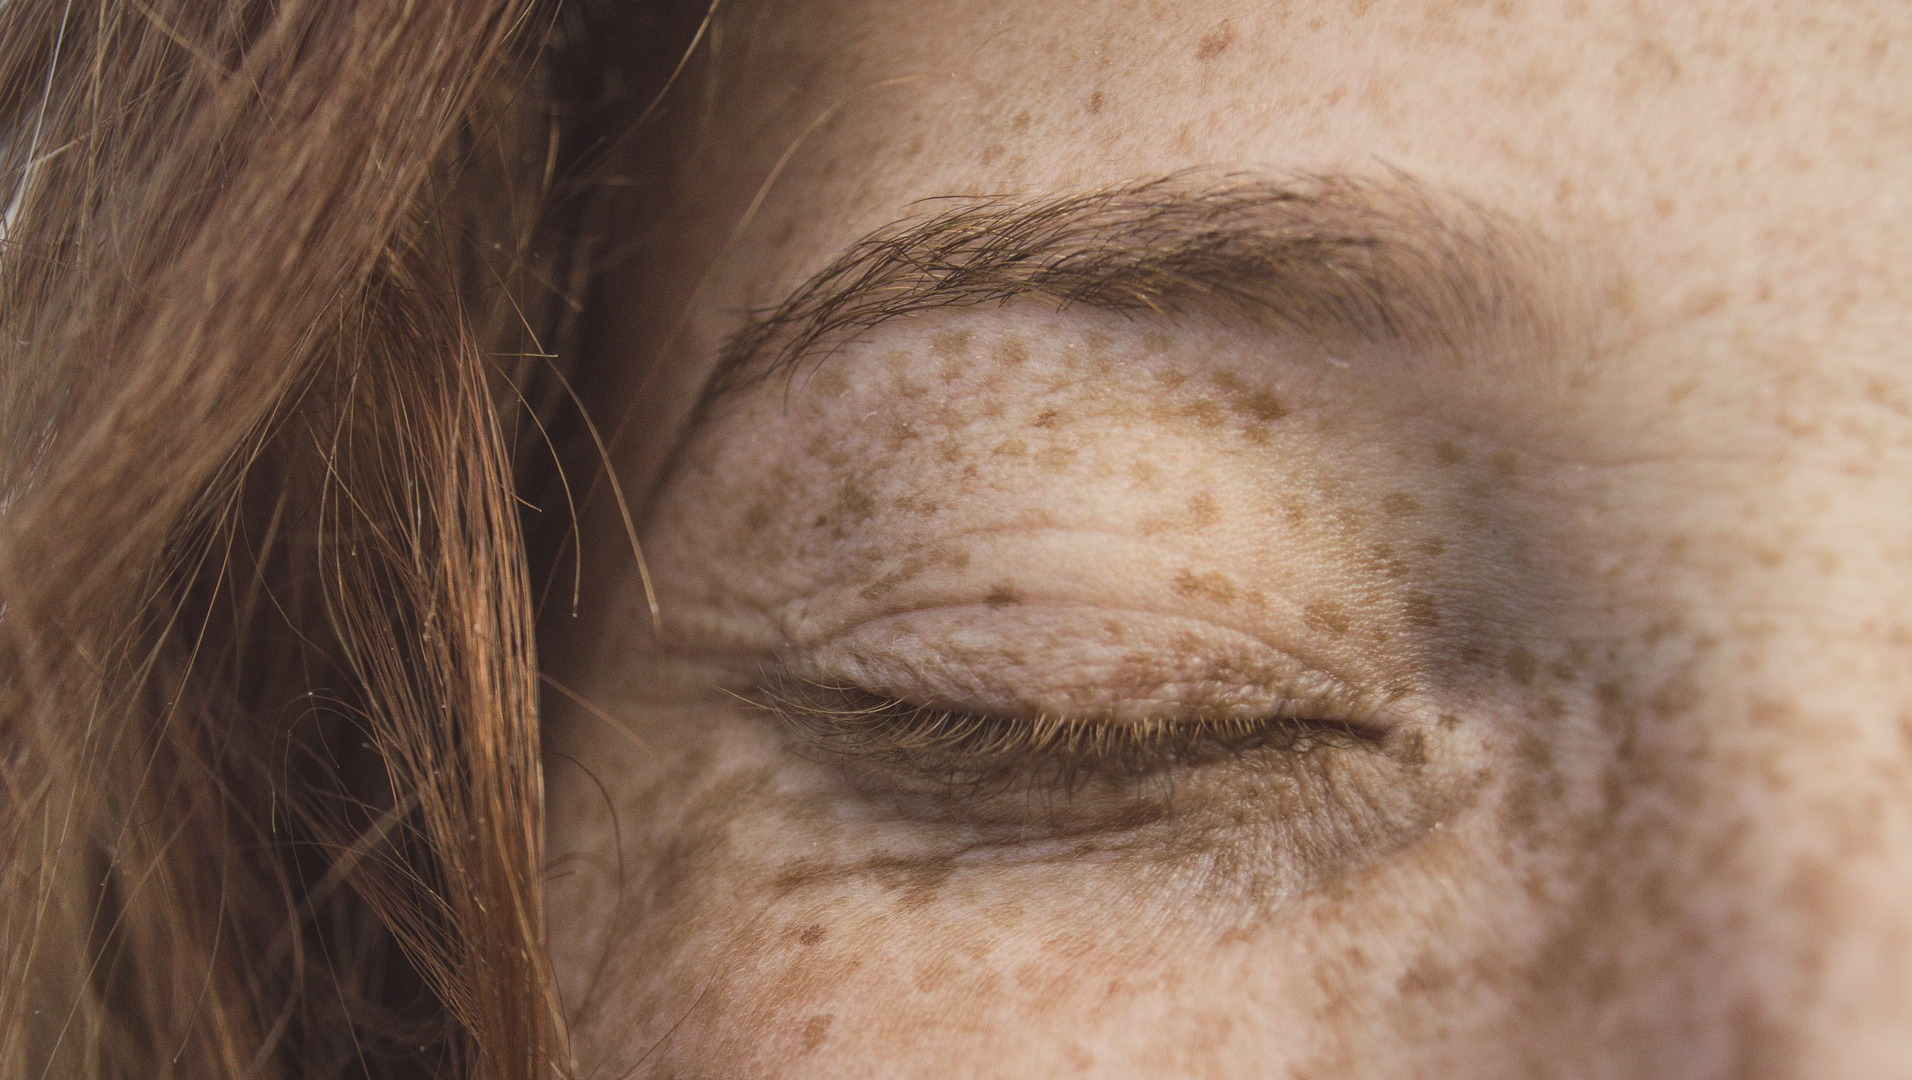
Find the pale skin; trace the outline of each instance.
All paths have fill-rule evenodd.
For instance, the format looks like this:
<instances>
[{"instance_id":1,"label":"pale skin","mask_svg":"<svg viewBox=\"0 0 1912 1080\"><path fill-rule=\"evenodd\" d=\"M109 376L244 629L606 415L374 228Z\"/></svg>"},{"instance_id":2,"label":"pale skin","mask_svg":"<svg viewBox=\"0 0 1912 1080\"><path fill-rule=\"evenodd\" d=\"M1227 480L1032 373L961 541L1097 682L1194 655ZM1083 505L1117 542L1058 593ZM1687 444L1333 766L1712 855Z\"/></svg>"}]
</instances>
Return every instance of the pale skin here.
<instances>
[{"instance_id":1,"label":"pale skin","mask_svg":"<svg viewBox=\"0 0 1912 1080\"><path fill-rule=\"evenodd\" d=\"M1829 3L1010 3L875 1L742 7L719 19L714 70L675 108L673 157L601 345L623 359L598 408L629 419L615 454L657 594L657 622L612 512L588 534L584 602L549 643L552 938L583 1074L680 1076L1879 1077L1912 1075L1912 268L1912 7L1893 1ZM1343 185L1386 236L1486 237L1460 283L1499 303L1442 306L1414 276L1380 282L1413 325L1394 335L1204 303L1130 313L1034 296L915 312L837 339L787 370L698 403L729 338L872 231L990 194L1019 206L1173 175L1177 200L1240 183L1273 195ZM919 759L850 754L763 706L765 684L843 686L983 717L1175 724L1281 715L1361 730L1317 745L1234 748L1120 780L1069 785L1041 766L979 791L950 789Z\"/></svg>"}]
</instances>

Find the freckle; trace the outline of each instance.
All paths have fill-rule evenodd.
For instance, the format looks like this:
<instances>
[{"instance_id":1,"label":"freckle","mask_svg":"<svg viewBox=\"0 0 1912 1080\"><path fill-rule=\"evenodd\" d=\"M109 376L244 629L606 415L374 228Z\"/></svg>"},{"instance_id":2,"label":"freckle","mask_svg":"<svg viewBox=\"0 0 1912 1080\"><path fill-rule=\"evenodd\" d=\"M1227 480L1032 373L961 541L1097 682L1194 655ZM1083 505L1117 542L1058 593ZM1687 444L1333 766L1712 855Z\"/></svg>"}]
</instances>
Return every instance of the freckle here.
<instances>
[{"instance_id":1,"label":"freckle","mask_svg":"<svg viewBox=\"0 0 1912 1080\"><path fill-rule=\"evenodd\" d=\"M1018 590L1011 586L1003 584L992 587L986 598L986 603L993 607L1001 607L1019 603L1022 597Z\"/></svg>"},{"instance_id":2,"label":"freckle","mask_svg":"<svg viewBox=\"0 0 1912 1080\"><path fill-rule=\"evenodd\" d=\"M1205 528L1216 524L1220 518L1220 511L1214 498L1206 492L1199 492L1190 498L1188 506L1192 523L1198 528Z\"/></svg>"},{"instance_id":3,"label":"freckle","mask_svg":"<svg viewBox=\"0 0 1912 1080\"><path fill-rule=\"evenodd\" d=\"M1091 115L1099 114L1105 106L1106 100L1104 93L1098 90L1091 94L1084 107L1084 111Z\"/></svg>"},{"instance_id":4,"label":"freckle","mask_svg":"<svg viewBox=\"0 0 1912 1080\"><path fill-rule=\"evenodd\" d=\"M772 512L766 503L761 501L752 504L746 512L743 521L746 528L752 531L761 531L769 525L772 519Z\"/></svg>"},{"instance_id":5,"label":"freckle","mask_svg":"<svg viewBox=\"0 0 1912 1080\"><path fill-rule=\"evenodd\" d=\"M1223 603L1233 600L1236 592L1234 585L1225 577L1217 573L1198 573L1185 569L1177 572L1171 584L1177 593L1193 599L1205 599Z\"/></svg>"},{"instance_id":6,"label":"freckle","mask_svg":"<svg viewBox=\"0 0 1912 1080\"><path fill-rule=\"evenodd\" d=\"M1347 633L1351 626L1350 620L1341 607L1330 601L1323 601L1306 605L1303 610L1303 619L1306 624L1319 630L1326 630L1339 635Z\"/></svg>"},{"instance_id":7,"label":"freckle","mask_svg":"<svg viewBox=\"0 0 1912 1080\"><path fill-rule=\"evenodd\" d=\"M1426 593L1415 593L1408 597L1404 606L1404 614L1409 624L1423 628L1431 628L1439 625L1440 621L1438 606L1434 598Z\"/></svg>"},{"instance_id":8,"label":"freckle","mask_svg":"<svg viewBox=\"0 0 1912 1080\"><path fill-rule=\"evenodd\" d=\"M1174 390L1179 388L1187 382L1190 376L1187 372L1174 368L1160 368L1153 373L1156 381L1169 390Z\"/></svg>"},{"instance_id":9,"label":"freckle","mask_svg":"<svg viewBox=\"0 0 1912 1080\"><path fill-rule=\"evenodd\" d=\"M823 941L827 936L827 929L822 923L812 923L802 927L797 936L798 943L807 947L814 946Z\"/></svg>"},{"instance_id":10,"label":"freckle","mask_svg":"<svg viewBox=\"0 0 1912 1080\"><path fill-rule=\"evenodd\" d=\"M1289 410L1275 395L1264 392L1250 394L1243 403L1246 413L1257 422L1265 424L1281 420L1288 415Z\"/></svg>"},{"instance_id":11,"label":"freckle","mask_svg":"<svg viewBox=\"0 0 1912 1080\"><path fill-rule=\"evenodd\" d=\"M1418 547L1421 552L1429 556L1440 556L1446 549L1446 543L1438 539L1430 539L1421 541Z\"/></svg>"},{"instance_id":12,"label":"freckle","mask_svg":"<svg viewBox=\"0 0 1912 1080\"><path fill-rule=\"evenodd\" d=\"M1393 516L1405 516L1418 513L1421 509L1421 504L1412 496L1402 492L1394 492L1385 497L1383 501L1383 510Z\"/></svg>"},{"instance_id":13,"label":"freckle","mask_svg":"<svg viewBox=\"0 0 1912 1080\"><path fill-rule=\"evenodd\" d=\"M946 862L935 862L908 866L904 869L898 906L905 910L915 909L934 901L954 871L954 867Z\"/></svg>"},{"instance_id":14,"label":"freckle","mask_svg":"<svg viewBox=\"0 0 1912 1080\"><path fill-rule=\"evenodd\" d=\"M1200 399L1186 406L1185 413L1203 428L1215 428L1221 426L1224 417L1222 409L1216 402L1206 399Z\"/></svg>"},{"instance_id":15,"label":"freckle","mask_svg":"<svg viewBox=\"0 0 1912 1080\"><path fill-rule=\"evenodd\" d=\"M1036 463L1052 470L1061 470L1076 459L1079 452L1076 448L1067 446L1049 446L1037 452L1033 459Z\"/></svg>"},{"instance_id":16,"label":"freckle","mask_svg":"<svg viewBox=\"0 0 1912 1080\"><path fill-rule=\"evenodd\" d=\"M1405 971L1396 984L1397 991L1405 996L1430 997L1446 993L1457 981L1456 969L1431 953L1420 957Z\"/></svg>"},{"instance_id":17,"label":"freckle","mask_svg":"<svg viewBox=\"0 0 1912 1080\"><path fill-rule=\"evenodd\" d=\"M1678 309L1678 315L1687 318L1699 318L1713 314L1728 304L1731 299L1731 293L1724 289L1699 289L1683 298Z\"/></svg>"},{"instance_id":18,"label":"freckle","mask_svg":"<svg viewBox=\"0 0 1912 1080\"><path fill-rule=\"evenodd\" d=\"M1001 158L1005 151L1005 147L999 143L992 143L985 147L979 155L980 162L985 165L991 165Z\"/></svg>"},{"instance_id":19,"label":"freckle","mask_svg":"<svg viewBox=\"0 0 1912 1080\"><path fill-rule=\"evenodd\" d=\"M1205 62L1214 60L1226 51L1234 42L1234 33L1231 25L1225 21L1212 32L1201 39L1196 52L1196 60Z\"/></svg>"},{"instance_id":20,"label":"freckle","mask_svg":"<svg viewBox=\"0 0 1912 1080\"><path fill-rule=\"evenodd\" d=\"M893 451L900 449L909 443L915 436L911 423L906 420L897 420L890 423L885 432L885 441L888 448Z\"/></svg>"},{"instance_id":21,"label":"freckle","mask_svg":"<svg viewBox=\"0 0 1912 1080\"><path fill-rule=\"evenodd\" d=\"M836 367L826 367L809 380L808 388L817 393L831 397L839 397L848 391L848 384L842 371Z\"/></svg>"},{"instance_id":22,"label":"freckle","mask_svg":"<svg viewBox=\"0 0 1912 1080\"><path fill-rule=\"evenodd\" d=\"M800 1052L805 1053L813 1052L822 1046L833 1023L834 1018L833 1014L819 1014L808 1017L804 1022L800 1032Z\"/></svg>"},{"instance_id":23,"label":"freckle","mask_svg":"<svg viewBox=\"0 0 1912 1080\"><path fill-rule=\"evenodd\" d=\"M1031 115L1027 112L1019 112L1012 120L1010 124L1011 131L1018 133L1026 132L1031 125Z\"/></svg>"},{"instance_id":24,"label":"freckle","mask_svg":"<svg viewBox=\"0 0 1912 1080\"><path fill-rule=\"evenodd\" d=\"M973 333L967 330L942 330L931 337L931 349L939 356L947 358L958 358L967 357L973 341Z\"/></svg>"},{"instance_id":25,"label":"freckle","mask_svg":"<svg viewBox=\"0 0 1912 1080\"><path fill-rule=\"evenodd\" d=\"M832 515L846 520L850 523L857 524L867 520L874 512L876 508L875 500L859 485L848 481L839 486Z\"/></svg>"},{"instance_id":26,"label":"freckle","mask_svg":"<svg viewBox=\"0 0 1912 1080\"><path fill-rule=\"evenodd\" d=\"M995 452L998 456L1015 459L1020 459L1026 457L1028 453L1026 444L1020 439L1012 436L1004 439L997 446Z\"/></svg>"},{"instance_id":27,"label":"freckle","mask_svg":"<svg viewBox=\"0 0 1912 1080\"><path fill-rule=\"evenodd\" d=\"M1049 428L1055 426L1060 416L1059 410L1052 408L1042 410L1034 419L1033 426L1040 428Z\"/></svg>"},{"instance_id":28,"label":"freckle","mask_svg":"<svg viewBox=\"0 0 1912 1080\"><path fill-rule=\"evenodd\" d=\"M932 564L933 560L920 555L913 555L901 561L903 562L860 591L859 595L865 599L880 599L891 594L905 582L915 577Z\"/></svg>"},{"instance_id":29,"label":"freckle","mask_svg":"<svg viewBox=\"0 0 1912 1080\"><path fill-rule=\"evenodd\" d=\"M1027 343L1021 338L1012 336L1001 341L996 348L996 357L1002 363L1009 366L1020 366L1027 362L1029 356Z\"/></svg>"},{"instance_id":30,"label":"freckle","mask_svg":"<svg viewBox=\"0 0 1912 1080\"><path fill-rule=\"evenodd\" d=\"M1400 739L1398 744L1393 748L1396 759L1406 766L1419 766L1425 764L1427 758L1425 733L1417 730L1408 730Z\"/></svg>"}]
</instances>

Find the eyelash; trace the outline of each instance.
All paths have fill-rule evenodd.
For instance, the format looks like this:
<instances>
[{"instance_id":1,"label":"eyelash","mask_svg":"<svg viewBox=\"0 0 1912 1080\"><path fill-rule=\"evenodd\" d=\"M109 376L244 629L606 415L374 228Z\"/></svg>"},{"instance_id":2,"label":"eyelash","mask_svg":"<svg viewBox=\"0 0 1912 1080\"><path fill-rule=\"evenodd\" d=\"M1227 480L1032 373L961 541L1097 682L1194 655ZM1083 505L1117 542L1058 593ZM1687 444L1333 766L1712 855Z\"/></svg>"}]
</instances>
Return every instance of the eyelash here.
<instances>
[{"instance_id":1,"label":"eyelash","mask_svg":"<svg viewBox=\"0 0 1912 1080\"><path fill-rule=\"evenodd\" d=\"M1373 710L1325 693L1285 700L1267 716L1234 716L1118 722L1056 716L1008 717L916 703L849 685L822 683L778 674L761 683L754 700L792 731L807 750L862 768L874 766L907 783L927 783L957 796L977 797L1018 789L1069 795L1091 784L1125 787L1181 769L1245 758L1261 750L1295 758L1322 749L1378 746L1382 736L1353 719Z\"/></svg>"}]
</instances>

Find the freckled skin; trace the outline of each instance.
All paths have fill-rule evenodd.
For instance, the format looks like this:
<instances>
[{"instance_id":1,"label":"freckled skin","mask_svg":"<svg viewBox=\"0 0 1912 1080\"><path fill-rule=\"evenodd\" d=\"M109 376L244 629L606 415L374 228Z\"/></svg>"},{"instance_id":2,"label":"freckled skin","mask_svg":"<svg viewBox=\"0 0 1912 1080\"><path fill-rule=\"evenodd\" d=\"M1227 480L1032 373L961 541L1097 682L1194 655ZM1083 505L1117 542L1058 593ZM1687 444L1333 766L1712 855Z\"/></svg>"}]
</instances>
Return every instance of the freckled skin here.
<instances>
[{"instance_id":1,"label":"freckled skin","mask_svg":"<svg viewBox=\"0 0 1912 1080\"><path fill-rule=\"evenodd\" d=\"M1867 1078L1912 1075L1912 338L1912 225L1897 194L1912 165L1912 9L1899 2L1631 5L1552 2L844 2L729 6L719 66L687 81L669 168L640 215L626 303L600 335L625 357L597 386L607 416L633 410L617 463L643 506L643 545L663 606L660 644L614 515L587 524L585 606L545 642L554 676L616 721L549 702L553 942L585 1076L893 1076ZM737 312L769 305L861 235L948 193L1068 191L1195 168L1412 175L1512 221L1555 255L1529 287L1574 330L1542 356L1331 358L1258 330L1010 304L887 323L812 371L726 400L699 433L677 437ZM1374 744L1201 767L1125 794L996 795L952 808L900 775L828 758L725 692L788 649L823 669L987 698L1117 713L1124 695L1248 708L1266 687L1319 678L1386 702L1392 728ZM782 161L754 219L738 222Z\"/></svg>"}]
</instances>

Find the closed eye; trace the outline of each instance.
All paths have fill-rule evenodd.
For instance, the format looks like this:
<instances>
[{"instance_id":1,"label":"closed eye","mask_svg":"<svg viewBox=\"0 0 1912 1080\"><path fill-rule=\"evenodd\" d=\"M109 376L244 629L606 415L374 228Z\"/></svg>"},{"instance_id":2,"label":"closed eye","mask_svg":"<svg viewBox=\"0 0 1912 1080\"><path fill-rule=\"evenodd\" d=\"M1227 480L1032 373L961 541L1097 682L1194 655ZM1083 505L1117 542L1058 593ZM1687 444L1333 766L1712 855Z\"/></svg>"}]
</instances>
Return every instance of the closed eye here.
<instances>
[{"instance_id":1,"label":"closed eye","mask_svg":"<svg viewBox=\"0 0 1912 1080\"><path fill-rule=\"evenodd\" d=\"M1321 693L1285 698L1258 715L1191 715L1124 719L1056 715L1006 716L913 701L852 685L802 679L780 671L765 679L753 699L788 727L805 749L864 773L879 769L899 789L934 789L956 798L983 798L1018 790L1069 795L1091 787L1101 790L1132 788L1174 770L1245 761L1260 755L1303 756L1324 749L1378 746L1386 736L1362 720L1356 703Z\"/></svg>"}]
</instances>

